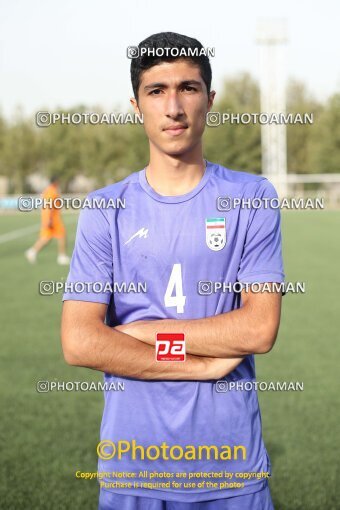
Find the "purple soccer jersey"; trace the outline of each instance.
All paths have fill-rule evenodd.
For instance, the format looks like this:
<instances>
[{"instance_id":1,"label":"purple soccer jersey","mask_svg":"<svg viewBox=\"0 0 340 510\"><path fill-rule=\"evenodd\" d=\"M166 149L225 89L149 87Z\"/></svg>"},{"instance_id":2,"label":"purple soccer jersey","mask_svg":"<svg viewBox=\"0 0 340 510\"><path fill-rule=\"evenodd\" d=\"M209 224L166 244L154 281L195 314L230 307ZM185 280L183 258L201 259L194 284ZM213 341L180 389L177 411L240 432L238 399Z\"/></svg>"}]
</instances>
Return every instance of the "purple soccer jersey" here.
<instances>
[{"instance_id":1,"label":"purple soccer jersey","mask_svg":"<svg viewBox=\"0 0 340 510\"><path fill-rule=\"evenodd\" d=\"M206 170L200 182L191 192L178 196L161 196L149 185L144 169L130 175L122 181L91 193L88 199L121 200L125 207L89 208L81 210L68 282L100 282L115 290L106 289L102 292L65 292L63 300L89 301L109 304L106 322L112 326L140 320L204 318L231 311L241 306L240 293L231 289L215 292L212 284L205 282L245 283L284 282L281 250L280 209L265 206L249 207L225 207L235 199L264 199L278 198L274 187L263 177L235 171L207 161ZM270 472L270 462L262 439L261 418L256 390L220 392L215 381L146 381L105 374L106 384L124 382L124 391L105 391L105 405L101 428L101 439L114 442L135 440L139 446L160 445L200 445L244 445L247 459L225 460L204 457L200 460L133 459L128 454L119 459L99 460L98 471L137 473L133 481L142 484L149 481L143 477L143 470L174 473L234 472ZM254 478L237 480L245 485L241 488L207 488L207 480L214 482L231 481L224 478L211 480L203 476L192 479L196 487L144 488L140 487L107 489L117 493L187 502L197 502L254 493L265 487L267 480ZM254 356L247 356L235 370L223 379L227 381L255 381ZM103 478L108 484L114 481L131 482L129 478ZM153 481L166 482L170 480L156 477ZM121 288L125 282L129 289ZM201 489L196 486L204 481Z\"/></svg>"}]
</instances>

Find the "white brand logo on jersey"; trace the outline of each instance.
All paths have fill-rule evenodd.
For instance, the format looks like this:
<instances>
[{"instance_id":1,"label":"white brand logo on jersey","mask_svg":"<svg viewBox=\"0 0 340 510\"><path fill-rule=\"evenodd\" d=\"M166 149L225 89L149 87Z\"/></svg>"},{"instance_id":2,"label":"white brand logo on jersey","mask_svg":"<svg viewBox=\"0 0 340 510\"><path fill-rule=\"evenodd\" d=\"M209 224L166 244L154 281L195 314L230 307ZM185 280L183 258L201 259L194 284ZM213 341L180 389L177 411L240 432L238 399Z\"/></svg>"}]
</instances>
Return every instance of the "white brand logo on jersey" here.
<instances>
[{"instance_id":1,"label":"white brand logo on jersey","mask_svg":"<svg viewBox=\"0 0 340 510\"><path fill-rule=\"evenodd\" d=\"M226 218L206 218L206 243L209 248L214 251L219 251L225 246L226 242Z\"/></svg>"},{"instance_id":2,"label":"white brand logo on jersey","mask_svg":"<svg viewBox=\"0 0 340 510\"><path fill-rule=\"evenodd\" d=\"M125 245L129 243L133 238L137 237L142 238L142 237L146 238L149 230L144 227L143 227L134 234L124 243Z\"/></svg>"}]
</instances>

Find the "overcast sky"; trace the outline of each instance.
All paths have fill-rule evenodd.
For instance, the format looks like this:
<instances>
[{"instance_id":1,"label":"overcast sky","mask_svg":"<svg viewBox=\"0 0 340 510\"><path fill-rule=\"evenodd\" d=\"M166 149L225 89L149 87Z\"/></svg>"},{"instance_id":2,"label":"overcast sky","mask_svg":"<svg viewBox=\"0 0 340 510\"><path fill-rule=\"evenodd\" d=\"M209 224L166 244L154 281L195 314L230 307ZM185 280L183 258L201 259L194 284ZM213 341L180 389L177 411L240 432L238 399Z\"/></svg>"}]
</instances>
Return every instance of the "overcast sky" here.
<instances>
[{"instance_id":1,"label":"overcast sky","mask_svg":"<svg viewBox=\"0 0 340 510\"><path fill-rule=\"evenodd\" d=\"M117 0L0 0L0 110L8 119L21 106L25 115L32 115L37 111L45 109L52 111L59 106L66 109L81 103L89 107L99 104L109 112L116 107L126 110L130 107L129 99L132 94L129 72L130 61L126 56L126 48L136 44L153 33L164 31L179 32L199 39L205 47L215 47L216 56L211 59L214 89L219 93L224 78L246 70L258 79L258 49L255 40L257 22L264 18L283 18L287 20L289 40L287 47L287 61L288 75L304 81L312 93L321 100L340 89L340 0L238 0L173 0L162 2L154 0L130 0L123 3Z\"/></svg>"}]
</instances>

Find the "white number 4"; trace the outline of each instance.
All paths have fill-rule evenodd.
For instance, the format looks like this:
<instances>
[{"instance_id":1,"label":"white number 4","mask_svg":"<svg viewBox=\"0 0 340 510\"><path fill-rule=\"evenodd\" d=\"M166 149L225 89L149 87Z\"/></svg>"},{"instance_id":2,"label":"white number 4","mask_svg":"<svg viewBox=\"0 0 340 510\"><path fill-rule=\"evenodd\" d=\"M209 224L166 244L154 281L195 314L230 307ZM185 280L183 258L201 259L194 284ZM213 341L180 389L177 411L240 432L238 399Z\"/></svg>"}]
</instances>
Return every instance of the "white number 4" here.
<instances>
[{"instance_id":1,"label":"white number 4","mask_svg":"<svg viewBox=\"0 0 340 510\"><path fill-rule=\"evenodd\" d=\"M186 296L183 295L182 279L181 264L176 262L173 267L164 297L165 307L172 307L176 306L177 310L177 313L184 313L184 307L186 299ZM176 295L172 295L174 291Z\"/></svg>"}]
</instances>

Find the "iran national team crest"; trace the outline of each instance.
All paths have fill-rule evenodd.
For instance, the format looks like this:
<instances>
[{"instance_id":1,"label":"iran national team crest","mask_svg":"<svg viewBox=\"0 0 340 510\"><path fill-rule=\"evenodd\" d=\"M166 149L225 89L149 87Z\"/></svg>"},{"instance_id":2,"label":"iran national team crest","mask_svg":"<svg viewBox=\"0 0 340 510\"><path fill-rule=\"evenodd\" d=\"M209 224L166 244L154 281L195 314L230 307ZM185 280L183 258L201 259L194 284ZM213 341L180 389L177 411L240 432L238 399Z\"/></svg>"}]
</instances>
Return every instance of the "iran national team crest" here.
<instances>
[{"instance_id":1,"label":"iran national team crest","mask_svg":"<svg viewBox=\"0 0 340 510\"><path fill-rule=\"evenodd\" d=\"M226 242L226 218L206 218L206 242L209 248L214 251L219 251L225 246Z\"/></svg>"}]
</instances>

